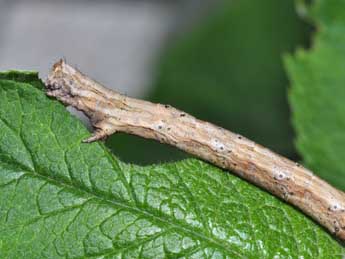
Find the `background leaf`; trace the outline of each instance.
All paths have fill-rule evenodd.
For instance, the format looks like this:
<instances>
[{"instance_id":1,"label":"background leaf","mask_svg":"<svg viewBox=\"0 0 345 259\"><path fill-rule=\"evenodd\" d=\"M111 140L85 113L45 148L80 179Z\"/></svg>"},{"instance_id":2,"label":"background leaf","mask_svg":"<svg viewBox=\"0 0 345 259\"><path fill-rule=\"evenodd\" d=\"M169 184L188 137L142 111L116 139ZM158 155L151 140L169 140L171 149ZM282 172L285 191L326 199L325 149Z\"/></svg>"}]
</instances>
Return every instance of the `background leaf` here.
<instances>
[{"instance_id":1,"label":"background leaf","mask_svg":"<svg viewBox=\"0 0 345 259\"><path fill-rule=\"evenodd\" d=\"M5 80L7 74L1 74L0 86L0 258L256 258L341 258L344 249L327 233L303 214L263 191L228 173L200 161L189 159L181 162L143 167L121 163L100 143L84 144L80 141L90 135L80 122L69 114L61 104L46 97L44 93L29 83ZM9 78L21 78L21 74L13 75Z\"/></svg>"},{"instance_id":2,"label":"background leaf","mask_svg":"<svg viewBox=\"0 0 345 259\"><path fill-rule=\"evenodd\" d=\"M286 96L288 83L282 62L282 54L293 50L295 46L308 43L309 27L299 19L295 11L293 0L278 1L274 0L239 0L237 1L225 1L203 21L195 27L170 44L162 54L162 58L158 65L157 78L150 95L146 98L155 102L168 103L187 112L201 119L209 121L240 134L268 147L281 154L296 159L296 155L293 145L293 134L290 121L289 109ZM151 163L157 161L168 161L182 157L182 153L163 145L126 135L115 135L106 142L116 154L126 161L133 161L141 163Z\"/></svg>"},{"instance_id":3,"label":"background leaf","mask_svg":"<svg viewBox=\"0 0 345 259\"><path fill-rule=\"evenodd\" d=\"M309 10L309 16L316 25L317 31L314 37L314 43L312 49L307 51L301 49L292 57L286 57L286 66L292 82L292 87L290 93L290 101L293 111L293 120L297 135L297 147L302 155L307 166L334 185L345 190L345 110L344 102L345 98L345 1L332 1L316 0Z\"/></svg>"}]
</instances>

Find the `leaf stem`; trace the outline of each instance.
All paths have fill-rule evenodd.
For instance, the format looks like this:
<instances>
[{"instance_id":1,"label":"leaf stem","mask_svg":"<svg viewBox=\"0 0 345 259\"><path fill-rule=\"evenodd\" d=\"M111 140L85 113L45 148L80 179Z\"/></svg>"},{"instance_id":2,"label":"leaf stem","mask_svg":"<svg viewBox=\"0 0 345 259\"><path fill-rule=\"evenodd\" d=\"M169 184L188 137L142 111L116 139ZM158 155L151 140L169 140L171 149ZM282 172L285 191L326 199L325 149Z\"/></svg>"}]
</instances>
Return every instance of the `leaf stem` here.
<instances>
[{"instance_id":1,"label":"leaf stem","mask_svg":"<svg viewBox=\"0 0 345 259\"><path fill-rule=\"evenodd\" d=\"M84 141L91 142L103 139L116 132L123 132L157 140L162 143L169 144L225 169L233 171L239 176L260 187L300 209L339 238L345 241L345 194L318 177L301 165L281 156L258 144L244 137L207 122L202 121L184 112L167 105L157 104L124 96L119 93L106 88L84 75L61 60L53 66L46 82L47 95L55 97L66 105L70 105L82 111L90 118L95 130L92 136Z\"/></svg>"}]
</instances>

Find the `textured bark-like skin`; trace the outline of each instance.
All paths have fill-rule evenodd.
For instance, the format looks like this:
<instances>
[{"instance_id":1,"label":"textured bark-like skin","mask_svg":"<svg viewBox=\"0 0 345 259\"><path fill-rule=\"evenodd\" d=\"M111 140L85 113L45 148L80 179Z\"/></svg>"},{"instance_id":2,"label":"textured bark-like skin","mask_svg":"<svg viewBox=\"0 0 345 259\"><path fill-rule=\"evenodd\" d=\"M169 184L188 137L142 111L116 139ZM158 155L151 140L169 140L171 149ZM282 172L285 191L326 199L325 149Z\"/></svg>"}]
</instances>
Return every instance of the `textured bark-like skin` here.
<instances>
[{"instance_id":1,"label":"textured bark-like skin","mask_svg":"<svg viewBox=\"0 0 345 259\"><path fill-rule=\"evenodd\" d=\"M55 97L66 105L70 105L82 111L90 118L95 130L94 135L84 142L92 142L106 137L118 131L136 135L169 144L225 169L231 170L243 178L275 195L300 209L342 240L345 240L345 194L330 185L299 164L281 156L244 137L207 122L202 121L184 112L167 105L157 104L128 97L106 88L84 75L61 60L53 66L46 82L47 95Z\"/></svg>"}]
</instances>

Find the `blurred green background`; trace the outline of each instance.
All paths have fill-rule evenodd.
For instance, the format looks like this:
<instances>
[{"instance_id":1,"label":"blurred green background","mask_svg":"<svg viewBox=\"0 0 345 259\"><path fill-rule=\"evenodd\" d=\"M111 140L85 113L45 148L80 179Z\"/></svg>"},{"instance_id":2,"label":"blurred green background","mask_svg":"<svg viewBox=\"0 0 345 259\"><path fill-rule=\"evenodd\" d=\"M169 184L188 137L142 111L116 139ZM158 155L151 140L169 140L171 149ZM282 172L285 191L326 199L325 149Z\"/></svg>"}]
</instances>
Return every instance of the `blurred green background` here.
<instances>
[{"instance_id":1,"label":"blurred green background","mask_svg":"<svg viewBox=\"0 0 345 259\"><path fill-rule=\"evenodd\" d=\"M312 28L297 15L293 0L278 1L274 0L240 0L236 1L224 1L220 4L216 5L193 26L185 30L176 37L162 50L159 60L156 65L155 79L150 92L144 99L172 105L201 119L206 120L247 137L280 153L293 159L298 159L294 145L294 134L291 123L287 94L289 83L282 62L282 56L287 53L291 53L298 47L308 47ZM105 142L109 148L124 161L142 164L171 161L183 158L186 154L171 147L137 137L123 134L115 134Z\"/></svg>"}]
</instances>

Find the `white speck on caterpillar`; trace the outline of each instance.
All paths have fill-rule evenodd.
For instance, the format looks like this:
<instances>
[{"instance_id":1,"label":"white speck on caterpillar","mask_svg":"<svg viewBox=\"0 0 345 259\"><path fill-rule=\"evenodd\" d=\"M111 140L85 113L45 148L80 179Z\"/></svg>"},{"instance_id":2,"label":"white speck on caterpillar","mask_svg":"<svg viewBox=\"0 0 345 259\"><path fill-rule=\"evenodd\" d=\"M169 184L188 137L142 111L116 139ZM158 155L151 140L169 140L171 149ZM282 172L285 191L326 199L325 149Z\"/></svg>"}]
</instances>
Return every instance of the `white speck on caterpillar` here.
<instances>
[{"instance_id":1,"label":"white speck on caterpillar","mask_svg":"<svg viewBox=\"0 0 345 259\"><path fill-rule=\"evenodd\" d=\"M282 181L283 180L289 180L290 178L290 173L286 170L280 168L276 166L273 166L273 176L274 180Z\"/></svg>"},{"instance_id":2,"label":"white speck on caterpillar","mask_svg":"<svg viewBox=\"0 0 345 259\"><path fill-rule=\"evenodd\" d=\"M224 151L225 149L225 145L217 139L212 139L211 142L212 148L218 151Z\"/></svg>"},{"instance_id":3,"label":"white speck on caterpillar","mask_svg":"<svg viewBox=\"0 0 345 259\"><path fill-rule=\"evenodd\" d=\"M161 130L162 130L165 125L164 122L160 121L154 125L155 128L160 131Z\"/></svg>"},{"instance_id":4,"label":"white speck on caterpillar","mask_svg":"<svg viewBox=\"0 0 345 259\"><path fill-rule=\"evenodd\" d=\"M336 212L337 211L344 211L345 208L343 207L338 203L334 203L327 209L330 211Z\"/></svg>"}]
</instances>

